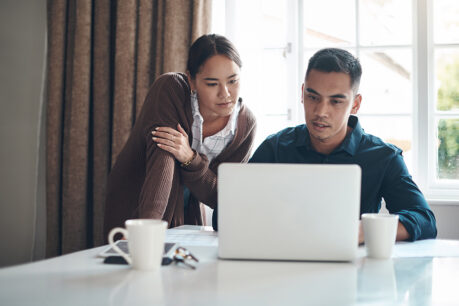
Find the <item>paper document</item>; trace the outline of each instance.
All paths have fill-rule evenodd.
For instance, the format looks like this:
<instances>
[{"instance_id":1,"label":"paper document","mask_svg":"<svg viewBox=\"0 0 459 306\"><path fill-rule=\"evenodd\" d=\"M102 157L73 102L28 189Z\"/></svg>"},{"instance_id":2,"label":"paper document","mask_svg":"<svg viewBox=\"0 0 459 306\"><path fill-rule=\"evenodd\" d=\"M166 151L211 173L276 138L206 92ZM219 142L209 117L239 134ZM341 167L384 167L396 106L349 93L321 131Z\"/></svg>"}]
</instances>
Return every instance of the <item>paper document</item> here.
<instances>
[{"instance_id":1,"label":"paper document","mask_svg":"<svg viewBox=\"0 0 459 306\"><path fill-rule=\"evenodd\" d=\"M427 240L421 240L414 242L397 242L394 251L394 257L459 257L459 241L455 240L440 240L431 239Z\"/></svg>"},{"instance_id":2,"label":"paper document","mask_svg":"<svg viewBox=\"0 0 459 306\"><path fill-rule=\"evenodd\" d=\"M392 258L436 257L459 257L459 240L428 239L429 240L421 240L413 242L396 242L394 249ZM359 257L365 257L366 253L365 246L360 246L358 251L359 253Z\"/></svg>"},{"instance_id":3,"label":"paper document","mask_svg":"<svg viewBox=\"0 0 459 306\"><path fill-rule=\"evenodd\" d=\"M171 242L176 243L183 246L218 246L218 235L216 231L196 230L174 229L169 229L166 233L166 242Z\"/></svg>"}]
</instances>

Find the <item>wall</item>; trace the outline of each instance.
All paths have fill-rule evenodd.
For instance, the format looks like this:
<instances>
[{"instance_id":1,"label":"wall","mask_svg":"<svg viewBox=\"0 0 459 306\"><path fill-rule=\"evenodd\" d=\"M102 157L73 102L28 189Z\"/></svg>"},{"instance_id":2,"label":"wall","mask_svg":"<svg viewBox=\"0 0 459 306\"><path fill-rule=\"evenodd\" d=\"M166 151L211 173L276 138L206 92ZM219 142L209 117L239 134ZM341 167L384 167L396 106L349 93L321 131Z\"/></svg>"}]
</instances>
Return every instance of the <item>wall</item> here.
<instances>
[{"instance_id":1,"label":"wall","mask_svg":"<svg viewBox=\"0 0 459 306\"><path fill-rule=\"evenodd\" d=\"M459 201L455 201L457 203L448 205L444 204L431 204L431 207L435 215L437 222L437 226L438 234L437 238L448 239L459 239Z\"/></svg>"},{"instance_id":2,"label":"wall","mask_svg":"<svg viewBox=\"0 0 459 306\"><path fill-rule=\"evenodd\" d=\"M0 267L28 261L35 257L43 256L44 236L43 229L38 236L40 240L35 240L35 226L44 226L43 211L41 211L41 223L36 223L37 201L39 195L43 198L43 189L39 190L39 182L41 189L44 185L44 179L38 179L38 162L40 138L42 123L42 94L45 58L46 26L46 0L1 0L0 5L0 143L0 232L3 238L0 256ZM39 241L40 245L35 248L34 241ZM44 171L39 174L44 178ZM45 204L42 200L41 207Z\"/></svg>"}]
</instances>

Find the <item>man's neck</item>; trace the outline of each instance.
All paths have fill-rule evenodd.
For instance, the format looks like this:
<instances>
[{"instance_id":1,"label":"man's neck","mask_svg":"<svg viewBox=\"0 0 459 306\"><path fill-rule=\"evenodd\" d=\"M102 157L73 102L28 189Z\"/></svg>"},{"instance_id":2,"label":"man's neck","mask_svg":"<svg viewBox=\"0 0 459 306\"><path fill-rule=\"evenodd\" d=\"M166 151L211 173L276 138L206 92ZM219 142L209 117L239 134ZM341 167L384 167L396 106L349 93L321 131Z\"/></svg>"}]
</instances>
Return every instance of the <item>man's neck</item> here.
<instances>
[{"instance_id":1,"label":"man's neck","mask_svg":"<svg viewBox=\"0 0 459 306\"><path fill-rule=\"evenodd\" d=\"M334 140L327 139L323 140L317 139L310 135L310 138L311 144L314 150L319 153L326 155L328 155L341 145L347 135L351 133L353 129L352 128L348 126L346 130L346 132L343 136L338 138L339 139L338 141Z\"/></svg>"}]
</instances>

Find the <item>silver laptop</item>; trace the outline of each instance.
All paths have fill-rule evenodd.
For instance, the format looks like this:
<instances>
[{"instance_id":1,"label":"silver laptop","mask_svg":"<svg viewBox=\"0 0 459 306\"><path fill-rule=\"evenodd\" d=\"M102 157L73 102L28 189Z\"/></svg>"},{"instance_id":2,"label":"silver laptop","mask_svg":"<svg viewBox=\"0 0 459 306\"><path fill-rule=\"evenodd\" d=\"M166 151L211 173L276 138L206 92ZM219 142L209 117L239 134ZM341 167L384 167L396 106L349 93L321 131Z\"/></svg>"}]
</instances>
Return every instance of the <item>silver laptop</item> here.
<instances>
[{"instance_id":1,"label":"silver laptop","mask_svg":"<svg viewBox=\"0 0 459 306\"><path fill-rule=\"evenodd\" d=\"M358 233L361 181L361 168L357 165L316 165L294 164L227 164L220 164L218 172L218 215L219 241L218 256L223 259L299 260L322 261L351 261L356 258L358 246Z\"/></svg>"}]
</instances>

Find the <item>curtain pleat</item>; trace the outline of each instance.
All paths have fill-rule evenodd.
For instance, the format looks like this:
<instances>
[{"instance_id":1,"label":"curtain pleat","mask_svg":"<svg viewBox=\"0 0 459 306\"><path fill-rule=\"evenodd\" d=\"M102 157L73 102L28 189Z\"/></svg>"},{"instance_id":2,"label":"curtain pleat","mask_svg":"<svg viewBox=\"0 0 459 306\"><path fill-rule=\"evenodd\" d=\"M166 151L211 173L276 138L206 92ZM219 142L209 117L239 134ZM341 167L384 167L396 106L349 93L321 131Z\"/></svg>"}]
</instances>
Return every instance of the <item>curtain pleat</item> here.
<instances>
[{"instance_id":1,"label":"curtain pleat","mask_svg":"<svg viewBox=\"0 0 459 306\"><path fill-rule=\"evenodd\" d=\"M113 127L112 150L112 166L116 160L116 157L119 153L128 137L134 121L134 111L135 103L134 99L135 93L135 72L136 38L137 12L136 1L119 1L117 9L115 56L115 63L114 78L115 84L113 106Z\"/></svg>"},{"instance_id":2,"label":"curtain pleat","mask_svg":"<svg viewBox=\"0 0 459 306\"><path fill-rule=\"evenodd\" d=\"M89 122L89 116L91 69L91 37L92 5L90 0L77 0L69 2L69 12L68 16L69 24L68 30L72 36L67 41L65 102L63 147L62 192L62 252L67 253L87 248L87 229L88 221L87 204L88 190L87 186L88 174Z\"/></svg>"},{"instance_id":3,"label":"curtain pleat","mask_svg":"<svg viewBox=\"0 0 459 306\"><path fill-rule=\"evenodd\" d=\"M66 23L67 3L64 1L58 1L52 5L48 1L48 24L47 79L46 91L47 97L46 117L47 115L46 148L47 153L46 162L47 164L46 175L47 210L46 215L47 230L46 239L47 243L46 250L47 257L55 256L61 253L61 190L62 154L61 149L62 145L63 125L63 111L65 72L64 66L65 66Z\"/></svg>"},{"instance_id":4,"label":"curtain pleat","mask_svg":"<svg viewBox=\"0 0 459 306\"><path fill-rule=\"evenodd\" d=\"M91 120L93 133L90 142L92 149L89 153L92 157L92 164L89 168L92 175L88 179L92 202L88 203L92 212L93 245L99 245L103 244L103 231L104 207L99 203L104 203L105 199L106 181L106 176L110 169L111 162L110 153L111 131L111 101L113 97L112 91L113 89L112 65L114 58L112 50L112 36L114 32L114 25L111 20L110 16L116 7L114 2L110 0L100 0L94 2L94 27L93 56L92 71L93 75L91 112L92 116Z\"/></svg>"},{"instance_id":5,"label":"curtain pleat","mask_svg":"<svg viewBox=\"0 0 459 306\"><path fill-rule=\"evenodd\" d=\"M75 251L103 244L103 223L106 180L110 169L128 137L150 86L160 74L171 71L185 71L188 48L195 39L210 30L211 0L194 1L176 0L48 0L47 109L47 257Z\"/></svg>"},{"instance_id":6,"label":"curtain pleat","mask_svg":"<svg viewBox=\"0 0 459 306\"><path fill-rule=\"evenodd\" d=\"M152 52L153 44L153 38L151 34L154 33L153 22L156 9L153 5L153 1L149 0L139 0L138 28L137 47L137 67L136 74L135 117L137 117L141 109L149 88L154 80L153 75L154 71L152 62L153 62Z\"/></svg>"}]
</instances>

